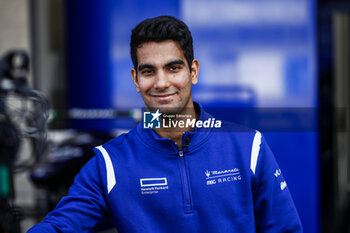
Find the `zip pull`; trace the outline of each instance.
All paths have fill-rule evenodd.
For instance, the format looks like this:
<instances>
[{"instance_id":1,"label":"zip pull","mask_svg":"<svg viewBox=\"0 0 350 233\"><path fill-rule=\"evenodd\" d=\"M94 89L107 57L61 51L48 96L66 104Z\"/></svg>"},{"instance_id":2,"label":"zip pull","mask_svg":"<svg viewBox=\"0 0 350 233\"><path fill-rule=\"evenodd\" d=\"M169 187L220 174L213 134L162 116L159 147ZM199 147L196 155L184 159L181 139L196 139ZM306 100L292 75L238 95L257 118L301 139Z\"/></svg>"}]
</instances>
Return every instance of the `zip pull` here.
<instances>
[{"instance_id":1,"label":"zip pull","mask_svg":"<svg viewBox=\"0 0 350 233\"><path fill-rule=\"evenodd\" d=\"M182 150L179 151L179 156L182 157L183 157L184 154Z\"/></svg>"}]
</instances>

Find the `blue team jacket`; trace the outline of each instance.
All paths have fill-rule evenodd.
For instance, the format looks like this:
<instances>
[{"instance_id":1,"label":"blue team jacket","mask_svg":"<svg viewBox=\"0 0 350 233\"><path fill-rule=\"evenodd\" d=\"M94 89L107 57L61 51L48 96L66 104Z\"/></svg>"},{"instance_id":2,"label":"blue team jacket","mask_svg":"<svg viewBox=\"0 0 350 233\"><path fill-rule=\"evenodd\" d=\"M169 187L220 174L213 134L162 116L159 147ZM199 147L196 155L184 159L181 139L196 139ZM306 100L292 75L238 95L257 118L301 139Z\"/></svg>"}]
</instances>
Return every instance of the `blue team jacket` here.
<instances>
[{"instance_id":1,"label":"blue team jacket","mask_svg":"<svg viewBox=\"0 0 350 233\"><path fill-rule=\"evenodd\" d=\"M145 130L140 123L136 128L95 149L96 155L84 167L77 176L67 196L62 198L55 210L47 215L43 222L33 227L29 232L89 232L102 218L112 217L119 233L199 233L302 232L301 224L286 183L271 151L260 133L232 124L224 124L221 130L196 129L192 132L186 132L183 136L183 149L179 150L172 140L158 136L153 130ZM201 109L200 119L206 120L210 116Z\"/></svg>"}]
</instances>

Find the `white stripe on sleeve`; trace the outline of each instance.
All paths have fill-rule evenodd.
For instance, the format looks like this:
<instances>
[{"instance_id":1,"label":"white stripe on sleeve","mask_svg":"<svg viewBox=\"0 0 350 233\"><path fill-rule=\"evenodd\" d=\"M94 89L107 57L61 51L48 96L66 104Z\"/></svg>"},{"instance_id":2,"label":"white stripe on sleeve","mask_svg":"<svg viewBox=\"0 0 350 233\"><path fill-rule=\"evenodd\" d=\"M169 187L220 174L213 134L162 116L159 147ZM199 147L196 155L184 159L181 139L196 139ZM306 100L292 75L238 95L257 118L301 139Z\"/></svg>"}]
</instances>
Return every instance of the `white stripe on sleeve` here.
<instances>
[{"instance_id":1,"label":"white stripe on sleeve","mask_svg":"<svg viewBox=\"0 0 350 233\"><path fill-rule=\"evenodd\" d=\"M256 134L255 134L252 146L251 155L250 167L253 173L255 174L255 172L257 164L260 148L261 141L261 137L262 137L260 132L256 131Z\"/></svg>"},{"instance_id":2,"label":"white stripe on sleeve","mask_svg":"<svg viewBox=\"0 0 350 233\"><path fill-rule=\"evenodd\" d=\"M102 154L104 158L106 166L107 176L107 185L108 195L114 186L115 186L116 182L114 170L113 165L111 161L110 157L106 150L101 146L96 147Z\"/></svg>"}]
</instances>

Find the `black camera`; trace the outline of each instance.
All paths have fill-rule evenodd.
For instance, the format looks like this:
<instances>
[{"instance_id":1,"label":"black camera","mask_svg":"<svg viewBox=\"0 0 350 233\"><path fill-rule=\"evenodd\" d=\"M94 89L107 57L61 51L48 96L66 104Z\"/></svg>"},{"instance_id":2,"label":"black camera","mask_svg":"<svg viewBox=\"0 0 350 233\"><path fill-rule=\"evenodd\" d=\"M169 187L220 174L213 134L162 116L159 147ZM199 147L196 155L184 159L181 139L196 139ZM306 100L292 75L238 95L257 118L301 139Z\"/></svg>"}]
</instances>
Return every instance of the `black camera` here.
<instances>
[{"instance_id":1,"label":"black camera","mask_svg":"<svg viewBox=\"0 0 350 233\"><path fill-rule=\"evenodd\" d=\"M20 211L14 204L14 193L13 176L15 172L23 171L31 167L38 159L44 148L46 139L46 129L49 105L45 97L39 92L29 87L27 83L27 79L29 72L29 56L23 51L15 50L8 53L0 59L0 182L0 233L5 232L15 233L20 232ZM30 138L32 147L32 153L28 161L16 162L16 157L20 146L21 138ZM20 101L19 108L14 111L11 107L12 103L9 99L10 96L15 97Z\"/></svg>"}]
</instances>

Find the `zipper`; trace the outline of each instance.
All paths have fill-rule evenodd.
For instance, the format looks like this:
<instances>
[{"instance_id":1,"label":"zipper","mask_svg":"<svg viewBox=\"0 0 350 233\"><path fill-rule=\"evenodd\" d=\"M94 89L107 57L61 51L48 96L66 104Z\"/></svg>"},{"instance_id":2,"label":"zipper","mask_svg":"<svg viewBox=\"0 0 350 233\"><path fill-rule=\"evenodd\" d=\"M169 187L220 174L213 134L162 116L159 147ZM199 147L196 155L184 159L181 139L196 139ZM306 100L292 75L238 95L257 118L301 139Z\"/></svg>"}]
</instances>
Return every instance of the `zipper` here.
<instances>
[{"instance_id":1,"label":"zipper","mask_svg":"<svg viewBox=\"0 0 350 233\"><path fill-rule=\"evenodd\" d=\"M182 182L183 186L184 200L185 213L192 213L192 202L190 188L187 171L185 163L185 159L183 150L179 150L180 165Z\"/></svg>"}]
</instances>

